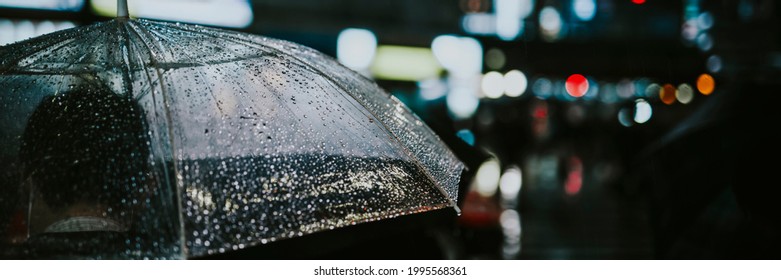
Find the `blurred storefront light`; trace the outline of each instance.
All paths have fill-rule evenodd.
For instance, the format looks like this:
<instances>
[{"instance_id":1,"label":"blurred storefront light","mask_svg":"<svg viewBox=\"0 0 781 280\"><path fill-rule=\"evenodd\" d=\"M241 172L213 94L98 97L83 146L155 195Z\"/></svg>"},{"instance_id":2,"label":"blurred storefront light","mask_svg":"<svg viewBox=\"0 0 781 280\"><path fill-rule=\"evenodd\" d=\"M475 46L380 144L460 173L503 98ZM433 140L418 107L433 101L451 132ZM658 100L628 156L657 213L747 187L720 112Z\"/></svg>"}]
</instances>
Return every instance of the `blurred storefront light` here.
<instances>
[{"instance_id":1,"label":"blurred storefront light","mask_svg":"<svg viewBox=\"0 0 781 280\"><path fill-rule=\"evenodd\" d=\"M138 0L128 1L130 12L132 17L136 17L183 22L216 26L239 28L243 28L249 26L253 20L253 12L249 0ZM116 15L117 7L117 0L92 0L91 3L92 10L97 14L102 16L113 17Z\"/></svg>"},{"instance_id":2,"label":"blurred storefront light","mask_svg":"<svg viewBox=\"0 0 781 280\"><path fill-rule=\"evenodd\" d=\"M51 10L60 11L79 11L83 8L85 0L0 0L0 7L18 8L29 9Z\"/></svg>"},{"instance_id":3,"label":"blurred storefront light","mask_svg":"<svg viewBox=\"0 0 781 280\"><path fill-rule=\"evenodd\" d=\"M438 77L442 70L430 49L417 47L380 45L382 46L377 47L376 54L373 61L371 61L370 71L373 76L378 79L408 81L417 81L434 78Z\"/></svg>"},{"instance_id":4,"label":"blurred storefront light","mask_svg":"<svg viewBox=\"0 0 781 280\"><path fill-rule=\"evenodd\" d=\"M66 21L51 21L47 20L41 21L37 21L23 20L15 21L4 19L0 19L0 46L35 37L65 29L71 28L75 26L74 22Z\"/></svg>"}]
</instances>

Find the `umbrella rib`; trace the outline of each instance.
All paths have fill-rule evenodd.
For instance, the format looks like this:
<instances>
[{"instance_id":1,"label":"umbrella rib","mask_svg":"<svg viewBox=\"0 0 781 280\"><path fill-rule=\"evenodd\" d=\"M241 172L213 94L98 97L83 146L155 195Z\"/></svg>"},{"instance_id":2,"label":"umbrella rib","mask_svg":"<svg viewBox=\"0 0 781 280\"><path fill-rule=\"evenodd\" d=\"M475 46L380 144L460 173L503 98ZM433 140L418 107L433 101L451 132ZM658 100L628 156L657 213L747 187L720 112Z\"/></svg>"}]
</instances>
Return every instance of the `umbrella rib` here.
<instances>
[{"instance_id":1,"label":"umbrella rib","mask_svg":"<svg viewBox=\"0 0 781 280\"><path fill-rule=\"evenodd\" d=\"M70 40L63 41L58 44L54 45L49 45L41 47L25 53L17 58L13 60L9 63L5 63L4 67L0 70L9 70L12 68L11 65L15 65L17 66L20 61L48 48L55 46L52 51L60 49L76 40L74 39L68 39ZM68 65L73 65L72 63ZM2 73L5 74L5 71Z\"/></svg>"},{"instance_id":2,"label":"umbrella rib","mask_svg":"<svg viewBox=\"0 0 781 280\"><path fill-rule=\"evenodd\" d=\"M159 68L154 68L157 75L163 100L166 119L168 136L171 147L171 153L173 170L177 178L180 173L176 160L176 151L173 130L173 122L168 101L166 90L162 85L163 81L162 74ZM175 182L173 186L175 189L176 197L177 215L179 219L180 235L180 246L183 253L187 255L186 237L183 229L185 228L184 221L181 197L181 191L179 185L179 180L174 178ZM133 24L129 24L129 29L140 38L142 43L146 46L149 51L149 58L153 65L156 64L155 54L151 51L152 47L145 42L144 38ZM152 85L152 81L147 70L146 72L149 80L151 89ZM164 171L167 175L167 169L163 168ZM166 180L168 181L170 176L166 176ZM144 29L140 29L140 32L144 32Z\"/></svg>"},{"instance_id":3,"label":"umbrella rib","mask_svg":"<svg viewBox=\"0 0 781 280\"><path fill-rule=\"evenodd\" d=\"M214 91L209 83L205 83L209 93L215 101L215 105L222 115L226 115L225 111L219 103L217 97L214 93ZM156 35L161 39L167 41L172 44L176 44L175 40L166 35L156 31L152 30L148 30L146 31ZM196 69L200 66L209 66L209 63L191 63L197 67L191 67ZM190 55L184 52L180 52L180 54L189 58L193 61L197 61ZM205 72L201 69L197 70L204 76L202 77L208 77ZM173 63L164 63L167 64L175 64Z\"/></svg>"}]
</instances>

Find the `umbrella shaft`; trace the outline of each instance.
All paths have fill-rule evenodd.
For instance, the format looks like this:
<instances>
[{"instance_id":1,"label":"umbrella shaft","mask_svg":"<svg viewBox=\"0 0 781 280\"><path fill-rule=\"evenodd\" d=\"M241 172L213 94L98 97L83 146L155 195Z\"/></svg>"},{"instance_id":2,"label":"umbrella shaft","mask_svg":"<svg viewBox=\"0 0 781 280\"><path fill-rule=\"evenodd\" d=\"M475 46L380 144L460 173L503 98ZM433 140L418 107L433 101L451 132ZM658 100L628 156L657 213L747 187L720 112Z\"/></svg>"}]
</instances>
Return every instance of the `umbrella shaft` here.
<instances>
[{"instance_id":1,"label":"umbrella shaft","mask_svg":"<svg viewBox=\"0 0 781 280\"><path fill-rule=\"evenodd\" d=\"M128 6L127 0L117 0L117 17L129 17Z\"/></svg>"}]
</instances>

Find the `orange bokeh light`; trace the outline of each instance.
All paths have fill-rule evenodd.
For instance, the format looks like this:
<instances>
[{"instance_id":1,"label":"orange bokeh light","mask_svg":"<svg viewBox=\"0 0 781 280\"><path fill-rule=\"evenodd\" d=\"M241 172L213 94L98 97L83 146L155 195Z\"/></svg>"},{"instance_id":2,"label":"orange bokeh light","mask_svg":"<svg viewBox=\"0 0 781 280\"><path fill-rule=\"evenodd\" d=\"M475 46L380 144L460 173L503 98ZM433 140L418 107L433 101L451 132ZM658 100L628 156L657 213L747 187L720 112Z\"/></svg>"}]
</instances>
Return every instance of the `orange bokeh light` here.
<instances>
[{"instance_id":1,"label":"orange bokeh light","mask_svg":"<svg viewBox=\"0 0 781 280\"><path fill-rule=\"evenodd\" d=\"M715 81L713 77L711 75L707 74L703 74L698 77L697 82L697 90L704 95L709 95L714 91L715 87Z\"/></svg>"},{"instance_id":2,"label":"orange bokeh light","mask_svg":"<svg viewBox=\"0 0 781 280\"><path fill-rule=\"evenodd\" d=\"M670 105L674 103L676 100L676 91L677 89L671 84L666 84L660 89L659 94L659 96L661 100L664 104Z\"/></svg>"}]
</instances>

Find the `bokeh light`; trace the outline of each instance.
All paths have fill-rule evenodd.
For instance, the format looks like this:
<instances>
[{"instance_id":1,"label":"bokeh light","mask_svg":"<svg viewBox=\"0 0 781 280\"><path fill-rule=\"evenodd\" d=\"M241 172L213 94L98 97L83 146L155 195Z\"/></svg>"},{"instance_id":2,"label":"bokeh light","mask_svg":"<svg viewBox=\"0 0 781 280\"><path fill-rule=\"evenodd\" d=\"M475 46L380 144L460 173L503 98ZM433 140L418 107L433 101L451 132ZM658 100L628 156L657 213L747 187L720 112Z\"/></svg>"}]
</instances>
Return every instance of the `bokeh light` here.
<instances>
[{"instance_id":1,"label":"bokeh light","mask_svg":"<svg viewBox=\"0 0 781 280\"><path fill-rule=\"evenodd\" d=\"M479 105L479 100L474 91L469 88L454 88L447 94L446 103L448 110L453 116L456 119L466 119L472 117L475 113Z\"/></svg>"},{"instance_id":2,"label":"bokeh light","mask_svg":"<svg viewBox=\"0 0 781 280\"><path fill-rule=\"evenodd\" d=\"M528 85L528 81L526 75L522 72L518 70L511 70L504 75L503 80L504 91L507 96L512 97L518 97L525 93L527 89Z\"/></svg>"},{"instance_id":3,"label":"bokeh light","mask_svg":"<svg viewBox=\"0 0 781 280\"><path fill-rule=\"evenodd\" d=\"M698 36L697 37L697 45L699 49L705 52L706 52L712 49L713 45L713 40L712 36L708 33L703 33Z\"/></svg>"},{"instance_id":4,"label":"bokeh light","mask_svg":"<svg viewBox=\"0 0 781 280\"><path fill-rule=\"evenodd\" d=\"M487 13L468 13L463 16L461 22L461 26L463 30L467 33L477 35L492 35L496 33L496 19L495 15Z\"/></svg>"},{"instance_id":5,"label":"bokeh light","mask_svg":"<svg viewBox=\"0 0 781 280\"><path fill-rule=\"evenodd\" d=\"M699 28L698 28L696 20L691 19L684 21L684 22L681 29L681 36L687 41L691 42L695 40L700 32Z\"/></svg>"},{"instance_id":6,"label":"bokeh light","mask_svg":"<svg viewBox=\"0 0 781 280\"><path fill-rule=\"evenodd\" d=\"M581 97L585 95L589 88L589 83L587 79L583 75L579 74L574 74L569 76L567 80L565 85L566 91L570 96L577 97Z\"/></svg>"},{"instance_id":7,"label":"bokeh light","mask_svg":"<svg viewBox=\"0 0 781 280\"><path fill-rule=\"evenodd\" d=\"M536 79L532 86L532 90L536 97L540 98L541 99L545 99L549 98L552 94L553 86L552 82L548 79L543 77Z\"/></svg>"},{"instance_id":8,"label":"bokeh light","mask_svg":"<svg viewBox=\"0 0 781 280\"><path fill-rule=\"evenodd\" d=\"M521 35L523 28L523 23L521 13L527 1L526 2L519 0L494 0L494 6L496 21L496 34L501 40L509 41L514 39Z\"/></svg>"},{"instance_id":9,"label":"bokeh light","mask_svg":"<svg viewBox=\"0 0 781 280\"><path fill-rule=\"evenodd\" d=\"M428 101L436 100L445 96L447 92L447 84L442 80L438 78L433 78L429 79L426 79L418 82L418 88L422 99Z\"/></svg>"},{"instance_id":10,"label":"bokeh light","mask_svg":"<svg viewBox=\"0 0 781 280\"><path fill-rule=\"evenodd\" d=\"M504 78L502 74L495 71L491 71L484 75L481 81L481 88L482 92L486 97L494 99L501 97L504 91Z\"/></svg>"},{"instance_id":11,"label":"bokeh light","mask_svg":"<svg viewBox=\"0 0 781 280\"><path fill-rule=\"evenodd\" d=\"M522 187L522 174L521 169L517 166L510 166L501 176L499 185L502 198L506 201L514 201L518 199L518 195Z\"/></svg>"},{"instance_id":12,"label":"bokeh light","mask_svg":"<svg viewBox=\"0 0 781 280\"><path fill-rule=\"evenodd\" d=\"M679 85L677 90L676 93L676 98L680 103L684 104L688 104L693 100L694 96L693 88L688 84L684 83L680 85Z\"/></svg>"},{"instance_id":13,"label":"bokeh light","mask_svg":"<svg viewBox=\"0 0 781 280\"><path fill-rule=\"evenodd\" d=\"M578 194L581 190L583 185L583 164L581 159L578 155L574 155L569 157L567 164L568 173L564 185L565 193L568 195L574 195Z\"/></svg>"},{"instance_id":14,"label":"bokeh light","mask_svg":"<svg viewBox=\"0 0 781 280\"><path fill-rule=\"evenodd\" d=\"M597 11L597 2L594 0L574 0L573 5L573 9L574 13L579 20L584 21L588 21L592 20L595 16Z\"/></svg>"},{"instance_id":15,"label":"bokeh light","mask_svg":"<svg viewBox=\"0 0 781 280\"><path fill-rule=\"evenodd\" d=\"M720 72L723 66L723 62L720 56L718 55L710 55L706 61L706 67L710 73L716 73Z\"/></svg>"},{"instance_id":16,"label":"bokeh light","mask_svg":"<svg viewBox=\"0 0 781 280\"><path fill-rule=\"evenodd\" d=\"M651 119L653 111L651 106L646 100L642 99L636 99L635 102L635 106L634 121L639 124L645 123Z\"/></svg>"},{"instance_id":17,"label":"bokeh light","mask_svg":"<svg viewBox=\"0 0 781 280\"><path fill-rule=\"evenodd\" d=\"M631 80L627 79L623 79L617 84L616 89L617 93L620 99L628 99L632 97L635 93L635 85Z\"/></svg>"},{"instance_id":18,"label":"bokeh light","mask_svg":"<svg viewBox=\"0 0 781 280\"><path fill-rule=\"evenodd\" d=\"M632 118L632 113L630 109L628 108L623 108L618 112L617 117L619 122L622 126L626 127L630 127L633 125Z\"/></svg>"},{"instance_id":19,"label":"bokeh light","mask_svg":"<svg viewBox=\"0 0 781 280\"><path fill-rule=\"evenodd\" d=\"M466 143L471 146L474 146L476 140L474 134L471 130L467 129L460 129L456 134L460 139Z\"/></svg>"},{"instance_id":20,"label":"bokeh light","mask_svg":"<svg viewBox=\"0 0 781 280\"><path fill-rule=\"evenodd\" d=\"M697 18L697 20L698 28L702 30L706 30L710 29L713 25L714 23L714 19L712 13L708 12L702 12Z\"/></svg>"},{"instance_id":21,"label":"bokeh light","mask_svg":"<svg viewBox=\"0 0 781 280\"><path fill-rule=\"evenodd\" d=\"M648 85L645 90L645 97L650 98L656 98L659 94L661 90L662 89L660 85L656 83L652 83Z\"/></svg>"},{"instance_id":22,"label":"bokeh light","mask_svg":"<svg viewBox=\"0 0 781 280\"><path fill-rule=\"evenodd\" d=\"M557 9L550 6L546 6L540 11L539 18L539 23L544 40L549 41L554 41L558 39L561 35L563 31L563 21L561 16Z\"/></svg>"},{"instance_id":23,"label":"bokeh light","mask_svg":"<svg viewBox=\"0 0 781 280\"><path fill-rule=\"evenodd\" d=\"M501 174L501 170L499 161L495 158L491 158L483 163L478 169L475 180L475 191L482 196L487 197L492 197L496 192L499 185L500 178Z\"/></svg>"},{"instance_id":24,"label":"bokeh light","mask_svg":"<svg viewBox=\"0 0 781 280\"><path fill-rule=\"evenodd\" d=\"M431 46L432 51L435 57L442 67L446 69L450 75L460 77L471 77L482 72L483 58L483 51L481 43L474 38L466 37L460 37L449 35L440 35L433 40Z\"/></svg>"},{"instance_id":25,"label":"bokeh light","mask_svg":"<svg viewBox=\"0 0 781 280\"><path fill-rule=\"evenodd\" d=\"M516 210L508 209L502 212L499 219L504 239L502 246L502 257L505 259L516 259L520 255L522 242L521 241L522 231L520 214Z\"/></svg>"},{"instance_id":26,"label":"bokeh light","mask_svg":"<svg viewBox=\"0 0 781 280\"><path fill-rule=\"evenodd\" d=\"M0 19L0 46L8 44L14 42L15 38L15 28L14 23L9 20L4 19Z\"/></svg>"},{"instance_id":27,"label":"bokeh light","mask_svg":"<svg viewBox=\"0 0 781 280\"><path fill-rule=\"evenodd\" d=\"M27 20L23 20L18 22L17 21L16 28L15 37L14 41L20 41L28 39L33 37L36 36L35 31L35 26L32 21Z\"/></svg>"},{"instance_id":28,"label":"bokeh light","mask_svg":"<svg viewBox=\"0 0 781 280\"><path fill-rule=\"evenodd\" d=\"M504 67L506 63L506 57L505 53L501 49L495 48L491 48L486 52L485 59L486 66L490 69L494 70L498 70Z\"/></svg>"},{"instance_id":29,"label":"bokeh light","mask_svg":"<svg viewBox=\"0 0 781 280\"><path fill-rule=\"evenodd\" d=\"M698 77L697 82L697 87L698 91L704 95L710 95L715 89L715 81L713 77L711 75L707 74L703 74Z\"/></svg>"},{"instance_id":30,"label":"bokeh light","mask_svg":"<svg viewBox=\"0 0 781 280\"><path fill-rule=\"evenodd\" d=\"M661 89L659 92L659 97L664 104L670 105L676 102L676 92L677 90L673 85L669 84L665 84Z\"/></svg>"},{"instance_id":31,"label":"bokeh light","mask_svg":"<svg viewBox=\"0 0 781 280\"><path fill-rule=\"evenodd\" d=\"M340 32L337 39L337 57L338 61L349 68L356 70L363 70L368 68L371 64L375 56L377 48L377 39L374 33L365 29L349 28Z\"/></svg>"},{"instance_id":32,"label":"bokeh light","mask_svg":"<svg viewBox=\"0 0 781 280\"><path fill-rule=\"evenodd\" d=\"M589 88L585 95L582 98L586 100L592 100L598 97L600 86L598 82L592 78L591 77L587 77L589 85Z\"/></svg>"},{"instance_id":33,"label":"bokeh light","mask_svg":"<svg viewBox=\"0 0 781 280\"><path fill-rule=\"evenodd\" d=\"M603 103L607 103L609 104L618 102L619 100L616 88L616 85L612 83L605 83L600 89L598 94L599 98L599 100L603 102Z\"/></svg>"}]
</instances>

